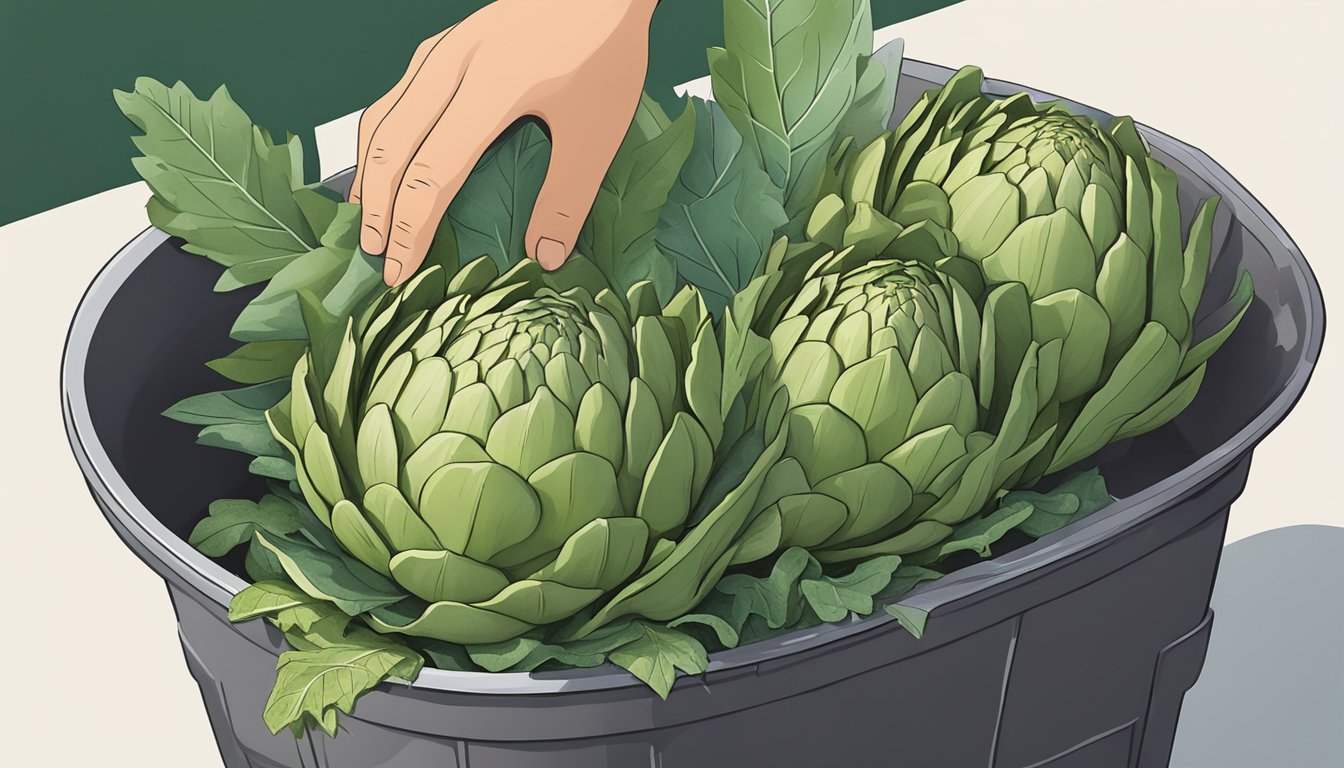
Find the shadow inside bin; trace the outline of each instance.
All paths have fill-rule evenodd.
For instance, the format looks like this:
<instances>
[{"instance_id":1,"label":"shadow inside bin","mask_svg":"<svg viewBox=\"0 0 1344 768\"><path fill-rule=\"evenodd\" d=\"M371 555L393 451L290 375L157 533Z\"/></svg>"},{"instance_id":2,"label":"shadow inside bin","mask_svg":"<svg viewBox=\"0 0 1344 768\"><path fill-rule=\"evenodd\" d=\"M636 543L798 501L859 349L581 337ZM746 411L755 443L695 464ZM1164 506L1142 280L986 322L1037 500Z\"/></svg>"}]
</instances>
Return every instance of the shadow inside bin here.
<instances>
[{"instance_id":1,"label":"shadow inside bin","mask_svg":"<svg viewBox=\"0 0 1344 768\"><path fill-rule=\"evenodd\" d=\"M1185 698L1170 764L1173 768L1231 768L1273 766L1297 768L1336 768L1344 764L1344 561L1344 527L1302 525L1268 531L1231 544L1224 549L1212 601L1215 617L1207 658L1199 680Z\"/></svg>"}]
</instances>

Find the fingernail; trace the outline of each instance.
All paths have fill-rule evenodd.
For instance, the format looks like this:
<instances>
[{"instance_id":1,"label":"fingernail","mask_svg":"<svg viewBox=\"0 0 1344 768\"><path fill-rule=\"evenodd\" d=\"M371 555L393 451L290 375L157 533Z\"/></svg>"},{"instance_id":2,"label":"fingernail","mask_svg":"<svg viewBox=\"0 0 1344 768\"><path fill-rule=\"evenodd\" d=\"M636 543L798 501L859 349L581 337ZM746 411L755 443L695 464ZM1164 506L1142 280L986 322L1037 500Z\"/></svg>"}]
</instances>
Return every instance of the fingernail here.
<instances>
[{"instance_id":1,"label":"fingernail","mask_svg":"<svg viewBox=\"0 0 1344 768\"><path fill-rule=\"evenodd\" d=\"M380 254L384 251L381 234L377 230L365 224L362 230L360 240L361 247L368 253L372 255Z\"/></svg>"},{"instance_id":2,"label":"fingernail","mask_svg":"<svg viewBox=\"0 0 1344 768\"><path fill-rule=\"evenodd\" d=\"M384 281L389 286L395 286L399 284L402 270L402 264L392 259L386 259L384 269Z\"/></svg>"},{"instance_id":3,"label":"fingernail","mask_svg":"<svg viewBox=\"0 0 1344 768\"><path fill-rule=\"evenodd\" d=\"M564 244L556 240L542 237L539 241L536 251L537 259L542 268L548 271L558 269L565 261L568 255L568 251Z\"/></svg>"}]
</instances>

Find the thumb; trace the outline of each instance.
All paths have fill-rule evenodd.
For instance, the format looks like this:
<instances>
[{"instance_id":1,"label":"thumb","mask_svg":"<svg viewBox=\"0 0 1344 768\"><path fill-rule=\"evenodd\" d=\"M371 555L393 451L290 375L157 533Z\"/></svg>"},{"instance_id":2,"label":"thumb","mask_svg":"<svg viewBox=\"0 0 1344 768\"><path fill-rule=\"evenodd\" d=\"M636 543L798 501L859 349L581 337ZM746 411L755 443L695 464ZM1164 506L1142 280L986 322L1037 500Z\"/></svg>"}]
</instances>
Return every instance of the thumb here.
<instances>
[{"instance_id":1,"label":"thumb","mask_svg":"<svg viewBox=\"0 0 1344 768\"><path fill-rule=\"evenodd\" d=\"M580 231L593 205L598 189L615 153L615 143L607 142L564 140L556 135L547 173L535 203L525 239L526 253L546 270L556 270L566 261L575 246Z\"/></svg>"}]
</instances>

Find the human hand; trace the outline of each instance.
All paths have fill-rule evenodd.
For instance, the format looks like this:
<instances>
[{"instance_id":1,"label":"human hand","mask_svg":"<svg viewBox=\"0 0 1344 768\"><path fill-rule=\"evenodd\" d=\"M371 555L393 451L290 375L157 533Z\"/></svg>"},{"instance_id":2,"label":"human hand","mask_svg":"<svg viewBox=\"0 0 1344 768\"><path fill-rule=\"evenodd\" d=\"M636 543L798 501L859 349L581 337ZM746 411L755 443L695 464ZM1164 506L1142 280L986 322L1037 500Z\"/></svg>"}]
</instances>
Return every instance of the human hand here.
<instances>
[{"instance_id":1,"label":"human hand","mask_svg":"<svg viewBox=\"0 0 1344 768\"><path fill-rule=\"evenodd\" d=\"M360 242L365 253L385 255L384 282L394 286L410 278L423 262L440 219L486 149L503 130L522 116L534 116L546 122L552 139L551 161L526 233L525 252L547 269L559 268L568 257L605 174L631 122L640 97L648 62L648 27L657 0L586 0L581 6L549 0L498 0L419 45L402 80L363 113L359 126L358 162L349 200L363 205Z\"/></svg>"}]
</instances>

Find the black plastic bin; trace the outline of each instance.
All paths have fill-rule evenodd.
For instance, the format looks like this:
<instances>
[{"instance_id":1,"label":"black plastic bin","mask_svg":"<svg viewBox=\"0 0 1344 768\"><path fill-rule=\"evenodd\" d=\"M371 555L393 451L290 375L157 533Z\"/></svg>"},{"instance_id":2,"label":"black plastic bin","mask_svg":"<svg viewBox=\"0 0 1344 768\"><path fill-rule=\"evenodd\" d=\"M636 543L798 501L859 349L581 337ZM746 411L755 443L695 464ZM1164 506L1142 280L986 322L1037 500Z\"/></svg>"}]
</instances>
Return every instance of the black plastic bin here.
<instances>
[{"instance_id":1,"label":"black plastic bin","mask_svg":"<svg viewBox=\"0 0 1344 768\"><path fill-rule=\"evenodd\" d=\"M930 611L926 634L917 640L886 615L806 631L715 655L707 674L680 680L666 702L617 667L537 674L456 673L427 669L413 685L390 683L362 698L337 737L271 735L260 718L283 644L279 633L261 621L231 625L224 610L244 580L190 548L183 540L213 498L259 493L242 456L194 445L194 430L158 414L181 397L219 386L202 362L230 351L227 330L248 293L212 294L218 267L182 252L161 233L150 229L122 249L91 286L74 320L63 368L64 408L71 442L99 506L124 541L168 582L187 662L199 686L228 768L451 768L700 768L762 766L849 766L1118 768L1166 766L1184 693L1198 678L1213 620L1208 607L1230 505L1244 487L1253 447L1288 413L1305 387L1323 342L1324 308L1318 286L1299 251L1266 211L1207 155L1154 131L1143 129L1157 156L1178 174L1187 222L1196 201L1216 192L1222 196L1208 296L1210 305L1227 295L1239 267L1251 271L1257 296L1241 325L1213 360L1199 397L1174 423L1093 457L1120 500L1080 523L919 588L900 602ZM906 61L901 84L902 103L946 79L952 70ZM990 81L989 88L1001 94L1026 89Z\"/></svg>"}]
</instances>

